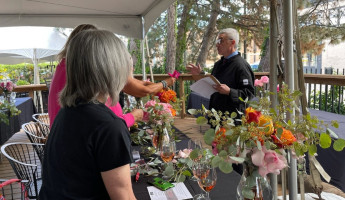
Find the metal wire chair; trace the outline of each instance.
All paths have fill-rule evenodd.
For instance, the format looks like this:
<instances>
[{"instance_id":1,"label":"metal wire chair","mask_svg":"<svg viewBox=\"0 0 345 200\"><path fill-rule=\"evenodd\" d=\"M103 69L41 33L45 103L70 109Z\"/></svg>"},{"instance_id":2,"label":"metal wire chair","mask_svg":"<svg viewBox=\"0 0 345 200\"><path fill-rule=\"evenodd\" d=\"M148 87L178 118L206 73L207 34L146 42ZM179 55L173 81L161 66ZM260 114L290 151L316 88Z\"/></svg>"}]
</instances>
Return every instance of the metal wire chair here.
<instances>
[{"instance_id":1,"label":"metal wire chair","mask_svg":"<svg viewBox=\"0 0 345 200\"><path fill-rule=\"evenodd\" d=\"M45 144L48 136L50 132L50 130L48 126L40 124L39 122L30 122L22 125L22 128L25 132L29 139L31 143L43 144ZM41 162L43 162L44 152L44 145L43 146L39 146L35 145L34 148L36 152L39 157Z\"/></svg>"},{"instance_id":2,"label":"metal wire chair","mask_svg":"<svg viewBox=\"0 0 345 200\"><path fill-rule=\"evenodd\" d=\"M38 113L40 114L36 114L32 115L33 119L38 122L42 124L42 125L46 125L46 126L50 127L50 121L48 113Z\"/></svg>"},{"instance_id":3,"label":"metal wire chair","mask_svg":"<svg viewBox=\"0 0 345 200\"><path fill-rule=\"evenodd\" d=\"M38 199L38 195L42 184L41 169L41 163L39 158L33 148L34 145L43 146L45 145L43 144L23 143L17 142L19 143L9 143L2 146L1 149L2 154L7 158L13 169L18 179L27 180L29 181L25 184L25 188L27 191L29 199L30 198Z\"/></svg>"},{"instance_id":4,"label":"metal wire chair","mask_svg":"<svg viewBox=\"0 0 345 200\"><path fill-rule=\"evenodd\" d=\"M28 182L27 180L13 179L8 179L10 180L4 179L0 179L0 188L1 190L0 199L13 200L15 199L20 200L26 200L27 198L27 193L25 188L25 184L29 183Z\"/></svg>"}]
</instances>

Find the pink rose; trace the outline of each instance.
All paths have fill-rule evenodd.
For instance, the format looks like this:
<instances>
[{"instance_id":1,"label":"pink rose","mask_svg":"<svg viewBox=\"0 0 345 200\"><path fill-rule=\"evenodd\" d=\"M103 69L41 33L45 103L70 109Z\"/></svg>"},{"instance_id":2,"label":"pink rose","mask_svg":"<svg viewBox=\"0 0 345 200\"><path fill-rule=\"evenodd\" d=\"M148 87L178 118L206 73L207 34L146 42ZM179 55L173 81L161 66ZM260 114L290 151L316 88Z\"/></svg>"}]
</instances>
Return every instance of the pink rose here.
<instances>
[{"instance_id":1,"label":"pink rose","mask_svg":"<svg viewBox=\"0 0 345 200\"><path fill-rule=\"evenodd\" d=\"M257 79L255 79L254 86L258 86L262 87L263 86L263 82L261 80Z\"/></svg>"},{"instance_id":2,"label":"pink rose","mask_svg":"<svg viewBox=\"0 0 345 200\"><path fill-rule=\"evenodd\" d=\"M279 87L279 83L277 86L277 93L278 93L280 88Z\"/></svg>"},{"instance_id":3,"label":"pink rose","mask_svg":"<svg viewBox=\"0 0 345 200\"><path fill-rule=\"evenodd\" d=\"M189 156L192 151L192 149L183 149L182 151L180 150L178 154L179 157L181 158L185 158L189 157Z\"/></svg>"},{"instance_id":4,"label":"pink rose","mask_svg":"<svg viewBox=\"0 0 345 200\"><path fill-rule=\"evenodd\" d=\"M154 107L156 103L156 101L152 100L148 101L145 105L145 108L152 107Z\"/></svg>"},{"instance_id":5,"label":"pink rose","mask_svg":"<svg viewBox=\"0 0 345 200\"><path fill-rule=\"evenodd\" d=\"M269 78L266 76L262 76L260 80L262 83L269 83Z\"/></svg>"},{"instance_id":6,"label":"pink rose","mask_svg":"<svg viewBox=\"0 0 345 200\"><path fill-rule=\"evenodd\" d=\"M261 152L259 149L255 149L254 152L251 157L252 159L253 164L259 167L259 174L263 177L264 177L269 173L279 174L281 170L287 166L287 162L284 156L279 154L272 150L267 150L263 145Z\"/></svg>"}]
</instances>

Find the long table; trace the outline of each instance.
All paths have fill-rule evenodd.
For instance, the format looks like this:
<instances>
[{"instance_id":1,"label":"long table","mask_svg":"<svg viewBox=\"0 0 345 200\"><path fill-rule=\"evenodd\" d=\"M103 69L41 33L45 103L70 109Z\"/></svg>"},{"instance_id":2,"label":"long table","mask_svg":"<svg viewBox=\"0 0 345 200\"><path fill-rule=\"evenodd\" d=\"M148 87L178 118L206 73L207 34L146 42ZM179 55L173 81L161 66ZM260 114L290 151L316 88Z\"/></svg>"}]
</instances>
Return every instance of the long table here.
<instances>
[{"instance_id":1,"label":"long table","mask_svg":"<svg viewBox=\"0 0 345 200\"><path fill-rule=\"evenodd\" d=\"M225 174L217 170L217 182L215 187L210 193L210 198L213 200L236 199L237 186L240 180L241 176L234 171L229 174ZM132 185L135 195L138 200L150 200L150 197L148 193L147 187L150 186L147 182L150 178L143 175L142 174L138 182L132 181ZM200 194L202 191L197 182L187 179L184 183L192 195ZM187 148L189 139L187 136L181 133L177 129L178 137L181 141L176 144L176 149L181 150ZM136 150L139 150L139 146L132 147Z\"/></svg>"},{"instance_id":2,"label":"long table","mask_svg":"<svg viewBox=\"0 0 345 200\"><path fill-rule=\"evenodd\" d=\"M23 97L25 98L16 98L15 106L22 112L19 115L15 116L9 118L9 125L2 123L0 123L0 145L3 145L8 139L12 137L13 134L19 131L20 131L21 125L27 122L32 121L32 115L36 113L36 109L33 102L32 98L28 97Z\"/></svg>"}]
</instances>

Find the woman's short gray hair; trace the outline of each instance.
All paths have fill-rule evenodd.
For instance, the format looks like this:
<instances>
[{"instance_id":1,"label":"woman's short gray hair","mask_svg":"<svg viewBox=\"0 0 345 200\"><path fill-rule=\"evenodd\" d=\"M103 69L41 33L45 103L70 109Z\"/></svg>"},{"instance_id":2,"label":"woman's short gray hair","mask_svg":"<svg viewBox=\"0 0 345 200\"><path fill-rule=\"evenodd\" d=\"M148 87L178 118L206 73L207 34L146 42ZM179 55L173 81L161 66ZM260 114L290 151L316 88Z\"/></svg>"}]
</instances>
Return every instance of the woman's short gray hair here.
<instances>
[{"instance_id":1,"label":"woman's short gray hair","mask_svg":"<svg viewBox=\"0 0 345 200\"><path fill-rule=\"evenodd\" d=\"M227 35L228 39L231 39L235 41L235 46L237 49L239 40L239 34L237 30L232 28L225 28L227 29L222 29L219 33L219 34L223 34Z\"/></svg>"},{"instance_id":2,"label":"woman's short gray hair","mask_svg":"<svg viewBox=\"0 0 345 200\"><path fill-rule=\"evenodd\" d=\"M104 30L87 30L79 33L72 39L67 49L66 64L66 72L67 76L66 80L66 84L60 95L60 103L61 107L69 107L74 106L79 102L83 102L85 103L98 100L98 98L105 99L109 96L112 101L111 105L117 104L120 92L126 84L132 66L132 62L129 54L123 42L111 32Z\"/></svg>"}]
</instances>

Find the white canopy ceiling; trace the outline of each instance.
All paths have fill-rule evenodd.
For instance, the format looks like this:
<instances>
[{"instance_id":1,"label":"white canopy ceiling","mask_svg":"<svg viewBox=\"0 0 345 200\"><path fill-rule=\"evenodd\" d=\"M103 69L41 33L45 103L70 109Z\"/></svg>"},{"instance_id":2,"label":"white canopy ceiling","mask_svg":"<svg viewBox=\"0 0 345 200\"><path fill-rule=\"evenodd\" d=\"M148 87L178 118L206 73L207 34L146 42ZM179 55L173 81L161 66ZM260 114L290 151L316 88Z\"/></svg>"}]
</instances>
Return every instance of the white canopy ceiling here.
<instances>
[{"instance_id":1,"label":"white canopy ceiling","mask_svg":"<svg viewBox=\"0 0 345 200\"><path fill-rule=\"evenodd\" d=\"M107 29L121 35L142 39L143 37L142 18L144 21L144 26L146 32L160 14L168 8L175 0L0 0L0 26L45 26L56 27L73 28L78 25L84 23L94 24L99 27Z\"/></svg>"}]
</instances>

